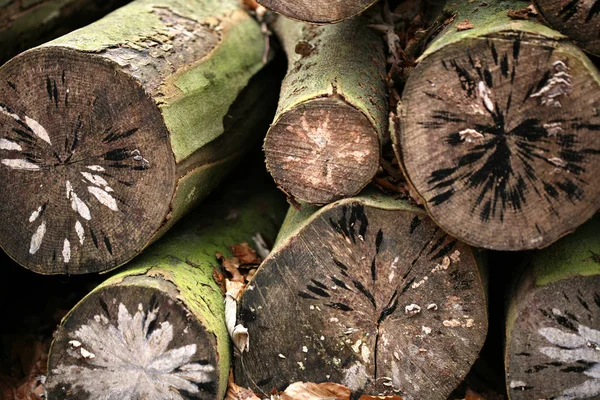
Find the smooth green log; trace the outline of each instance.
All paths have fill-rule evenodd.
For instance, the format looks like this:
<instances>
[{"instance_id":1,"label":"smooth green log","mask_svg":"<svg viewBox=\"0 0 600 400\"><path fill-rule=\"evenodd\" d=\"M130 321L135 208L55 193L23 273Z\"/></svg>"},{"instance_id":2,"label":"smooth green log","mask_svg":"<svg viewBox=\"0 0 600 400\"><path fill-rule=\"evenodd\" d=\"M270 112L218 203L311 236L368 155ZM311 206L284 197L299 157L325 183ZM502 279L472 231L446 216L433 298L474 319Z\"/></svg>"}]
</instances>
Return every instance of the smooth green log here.
<instances>
[{"instance_id":1,"label":"smooth green log","mask_svg":"<svg viewBox=\"0 0 600 400\"><path fill-rule=\"evenodd\" d=\"M108 270L128 261L165 232L180 218L213 190L249 147L264 135L275 107L280 76L277 70L265 70L265 39L258 23L244 11L237 0L137 0L86 27L17 56L0 70L0 131L7 142L0 145L0 178L8 184L0 199L16 206L0 210L0 220L6 221L0 229L0 244L13 259L39 273L83 273Z\"/></svg>"},{"instance_id":2,"label":"smooth green log","mask_svg":"<svg viewBox=\"0 0 600 400\"><path fill-rule=\"evenodd\" d=\"M507 390L511 399L547 398L566 399L579 399L596 398L600 393L596 383L599 362L598 355L600 336L600 246L600 216L596 216L573 233L547 248L529 255L528 261L521 275L515 279L508 305L506 329L505 365Z\"/></svg>"},{"instance_id":3,"label":"smooth green log","mask_svg":"<svg viewBox=\"0 0 600 400\"><path fill-rule=\"evenodd\" d=\"M212 276L219 269L216 252L232 257L231 245L246 242L255 248L261 247L257 240L272 243L285 213L286 205L282 195L272 186L264 184L264 180L253 179L252 184L235 181L217 197L213 197L202 209L194 212L124 269L101 284L75 306L63 320L58 330L49 355L49 369L46 387L49 399L83 399L86 391L93 396L103 393L110 399L135 398L206 398L223 399L226 390L231 360L231 344L225 322L224 295ZM129 363L141 367L139 374L132 374ZM185 379L197 388L197 392L190 391L191 386L174 377ZM155 309L155 323L149 323L150 316Z\"/></svg>"},{"instance_id":4,"label":"smooth green log","mask_svg":"<svg viewBox=\"0 0 600 400\"><path fill-rule=\"evenodd\" d=\"M382 38L367 26L367 17L357 17L339 24L320 26L306 24L280 17L273 24L273 29L282 44L288 58L288 71L283 83L277 112L264 144L267 167L277 183L285 192L299 200L314 204L323 204L358 193L372 179L379 165L380 139L387 128L387 102L385 80L385 58Z\"/></svg>"},{"instance_id":5,"label":"smooth green log","mask_svg":"<svg viewBox=\"0 0 600 400\"><path fill-rule=\"evenodd\" d=\"M80 0L1 0L0 5L0 65L7 61L18 53L86 25L103 16L107 13L127 3L129 0L110 0L102 1Z\"/></svg>"}]
</instances>

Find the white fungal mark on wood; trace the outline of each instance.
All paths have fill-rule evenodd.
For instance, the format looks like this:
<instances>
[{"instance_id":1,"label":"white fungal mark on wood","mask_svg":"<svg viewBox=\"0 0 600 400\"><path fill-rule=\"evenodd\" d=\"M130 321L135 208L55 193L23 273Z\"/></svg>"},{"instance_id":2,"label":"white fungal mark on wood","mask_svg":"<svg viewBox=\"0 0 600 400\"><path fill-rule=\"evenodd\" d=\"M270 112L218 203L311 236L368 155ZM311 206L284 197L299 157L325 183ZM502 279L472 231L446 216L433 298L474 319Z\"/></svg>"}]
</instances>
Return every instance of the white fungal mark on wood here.
<instances>
[{"instance_id":1,"label":"white fungal mark on wood","mask_svg":"<svg viewBox=\"0 0 600 400\"><path fill-rule=\"evenodd\" d=\"M89 208L77 195L74 191L70 182L67 180L65 185L66 187L66 193L67 197L71 202L71 206L73 211L77 212L80 216L86 220L91 220L91 214Z\"/></svg>"},{"instance_id":2,"label":"white fungal mark on wood","mask_svg":"<svg viewBox=\"0 0 600 400\"><path fill-rule=\"evenodd\" d=\"M449 267L451 263L450 257L446 256L442 259L442 263L436 265L431 271L431 273L435 273L441 270L447 270Z\"/></svg>"},{"instance_id":3,"label":"white fungal mark on wood","mask_svg":"<svg viewBox=\"0 0 600 400\"><path fill-rule=\"evenodd\" d=\"M150 166L150 164L148 160L144 158L143 157L138 149L135 149L129 153L133 157L134 161L140 162L144 168L149 168Z\"/></svg>"},{"instance_id":4,"label":"white fungal mark on wood","mask_svg":"<svg viewBox=\"0 0 600 400\"><path fill-rule=\"evenodd\" d=\"M113 325L104 315L96 315L70 334L71 339L70 344L75 350L69 349L66 354L80 361L73 365L65 364L67 358L52 371L56 378L53 382L58 385L71 385L77 391L77 387L90 393L106 393L106 388L123 393L129 393L132 398L162 399L183 400L182 391L194 394L201 392L197 384L211 382L211 376L215 368L210 364L189 363L196 353L196 343L167 350L174 337L173 327L168 320L157 324L155 329L150 331L157 318L158 308L145 314L141 304L133 317L121 302L118 308L117 326Z\"/></svg>"},{"instance_id":5,"label":"white fungal mark on wood","mask_svg":"<svg viewBox=\"0 0 600 400\"><path fill-rule=\"evenodd\" d=\"M85 232L83 227L81 223L78 221L76 221L75 225L75 229L81 245L83 245L85 236L84 237Z\"/></svg>"},{"instance_id":6,"label":"white fungal mark on wood","mask_svg":"<svg viewBox=\"0 0 600 400\"><path fill-rule=\"evenodd\" d=\"M283 354L279 353L278 356L278 357L282 359L286 359L286 358Z\"/></svg>"},{"instance_id":7,"label":"white fungal mark on wood","mask_svg":"<svg viewBox=\"0 0 600 400\"><path fill-rule=\"evenodd\" d=\"M422 331L425 335L429 335L432 331L432 329L430 327L422 326L421 331L422 329Z\"/></svg>"},{"instance_id":8,"label":"white fungal mark on wood","mask_svg":"<svg viewBox=\"0 0 600 400\"><path fill-rule=\"evenodd\" d=\"M361 347L361 356L364 362L367 363L370 361L370 350L367 344L363 343L363 344Z\"/></svg>"},{"instance_id":9,"label":"white fungal mark on wood","mask_svg":"<svg viewBox=\"0 0 600 400\"><path fill-rule=\"evenodd\" d=\"M527 384L526 383L522 381L518 381L512 380L510 383L510 388L512 389L519 388L523 388L527 386Z\"/></svg>"},{"instance_id":10,"label":"white fungal mark on wood","mask_svg":"<svg viewBox=\"0 0 600 400\"><path fill-rule=\"evenodd\" d=\"M302 350L304 353L308 353L308 349L307 346L303 346L302 349Z\"/></svg>"},{"instance_id":11,"label":"white fungal mark on wood","mask_svg":"<svg viewBox=\"0 0 600 400\"><path fill-rule=\"evenodd\" d=\"M104 168L98 165L93 165L85 167L88 168L90 170L97 172L104 172L105 170Z\"/></svg>"},{"instance_id":12,"label":"white fungal mark on wood","mask_svg":"<svg viewBox=\"0 0 600 400\"><path fill-rule=\"evenodd\" d=\"M557 361L564 363L584 363L591 366L582 373L592 378L577 386L572 387L564 391L562 395L553 398L557 400L571 400L591 398L600 395L600 331L588 327L580 324L576 333L567 332L554 328L542 328L537 332L556 347L544 347L540 348L540 352L549 357Z\"/></svg>"},{"instance_id":13,"label":"white fungal mark on wood","mask_svg":"<svg viewBox=\"0 0 600 400\"><path fill-rule=\"evenodd\" d=\"M34 254L38 251L41 246L44 236L46 232L46 223L44 220L38 227L36 231L33 235L31 239L29 253L33 255Z\"/></svg>"},{"instance_id":14,"label":"white fungal mark on wood","mask_svg":"<svg viewBox=\"0 0 600 400\"><path fill-rule=\"evenodd\" d=\"M398 263L400 258L398 255L393 261L390 267L391 272L390 273L388 277L389 284L390 283L393 281L393 280L395 276L395 272L397 268Z\"/></svg>"},{"instance_id":15,"label":"white fungal mark on wood","mask_svg":"<svg viewBox=\"0 0 600 400\"><path fill-rule=\"evenodd\" d=\"M553 123L548 123L543 125L543 127L547 132L548 136L551 137L556 136L564 131L560 122L557 122Z\"/></svg>"},{"instance_id":16,"label":"white fungal mark on wood","mask_svg":"<svg viewBox=\"0 0 600 400\"><path fill-rule=\"evenodd\" d=\"M421 311L421 307L416 304L412 304L405 306L405 314L412 316L420 313Z\"/></svg>"},{"instance_id":17,"label":"white fungal mark on wood","mask_svg":"<svg viewBox=\"0 0 600 400\"><path fill-rule=\"evenodd\" d=\"M41 206L31 214L29 218L29 222L31 223L35 221L39 216L42 210L42 206Z\"/></svg>"},{"instance_id":18,"label":"white fungal mark on wood","mask_svg":"<svg viewBox=\"0 0 600 400\"><path fill-rule=\"evenodd\" d=\"M432 303L427 306L427 310L432 310L437 311L438 309L438 305L434 303Z\"/></svg>"},{"instance_id":19,"label":"white fungal mark on wood","mask_svg":"<svg viewBox=\"0 0 600 400\"><path fill-rule=\"evenodd\" d=\"M479 141L484 138L484 135L476 130L469 128L459 131L459 135L461 140L466 142L467 143L473 143Z\"/></svg>"},{"instance_id":20,"label":"white fungal mark on wood","mask_svg":"<svg viewBox=\"0 0 600 400\"><path fill-rule=\"evenodd\" d=\"M35 171L40 169L41 168L37 165L25 159L4 159L1 161L3 165L5 165L10 168L20 170Z\"/></svg>"},{"instance_id":21,"label":"white fungal mark on wood","mask_svg":"<svg viewBox=\"0 0 600 400\"><path fill-rule=\"evenodd\" d=\"M457 319L452 319L450 320L445 320L443 321L443 325L446 327L459 327L461 326L461 322Z\"/></svg>"},{"instance_id":22,"label":"white fungal mark on wood","mask_svg":"<svg viewBox=\"0 0 600 400\"><path fill-rule=\"evenodd\" d=\"M69 240L65 238L64 240L62 254L64 263L69 263L71 256L71 249Z\"/></svg>"},{"instance_id":23,"label":"white fungal mark on wood","mask_svg":"<svg viewBox=\"0 0 600 400\"><path fill-rule=\"evenodd\" d=\"M81 172L81 173L87 180L93 184L101 187L105 187L108 186L108 182L103 178L101 176L92 174L84 171L85 172Z\"/></svg>"},{"instance_id":24,"label":"white fungal mark on wood","mask_svg":"<svg viewBox=\"0 0 600 400\"><path fill-rule=\"evenodd\" d=\"M539 97L541 100L541 104L552 107L561 107L561 104L558 98L563 95L568 95L572 90L572 78L568 73L568 68L563 61L557 61L552 64L555 71L553 75L540 90L530 95L533 98Z\"/></svg>"},{"instance_id":25,"label":"white fungal mark on wood","mask_svg":"<svg viewBox=\"0 0 600 400\"><path fill-rule=\"evenodd\" d=\"M19 144L3 138L0 138L0 150L18 151L22 151L22 147Z\"/></svg>"},{"instance_id":26,"label":"white fungal mark on wood","mask_svg":"<svg viewBox=\"0 0 600 400\"><path fill-rule=\"evenodd\" d=\"M567 166L567 162L558 157L553 157L548 159L549 162L559 167L563 167L563 168Z\"/></svg>"},{"instance_id":27,"label":"white fungal mark on wood","mask_svg":"<svg viewBox=\"0 0 600 400\"><path fill-rule=\"evenodd\" d=\"M21 121L20 117L15 113L13 113L10 111L4 106L0 105L0 113L5 115L17 121Z\"/></svg>"},{"instance_id":28,"label":"white fungal mark on wood","mask_svg":"<svg viewBox=\"0 0 600 400\"><path fill-rule=\"evenodd\" d=\"M34 134L41 139L51 145L51 141L46 129L35 120L27 116L25 116L25 122L29 127Z\"/></svg>"},{"instance_id":29,"label":"white fungal mark on wood","mask_svg":"<svg viewBox=\"0 0 600 400\"><path fill-rule=\"evenodd\" d=\"M429 278L426 275L423 279L418 282L413 283L411 286L411 288L415 289L423 285Z\"/></svg>"},{"instance_id":30,"label":"white fungal mark on wood","mask_svg":"<svg viewBox=\"0 0 600 400\"><path fill-rule=\"evenodd\" d=\"M450 258L451 262L456 263L460 262L460 252L459 250L455 250L450 256Z\"/></svg>"},{"instance_id":31,"label":"white fungal mark on wood","mask_svg":"<svg viewBox=\"0 0 600 400\"><path fill-rule=\"evenodd\" d=\"M347 369L344 373L344 377L342 381L342 384L354 391L364 387L370 378L370 377L367 373L366 366L361 363L355 363Z\"/></svg>"},{"instance_id":32,"label":"white fungal mark on wood","mask_svg":"<svg viewBox=\"0 0 600 400\"><path fill-rule=\"evenodd\" d=\"M478 85L478 96L481 98L484 105L489 112L494 112L494 106L493 102L491 98L492 93L489 87L488 88L484 81L480 81Z\"/></svg>"},{"instance_id":33,"label":"white fungal mark on wood","mask_svg":"<svg viewBox=\"0 0 600 400\"><path fill-rule=\"evenodd\" d=\"M359 353L360 349L361 344L362 346L362 341L363 340L359 339L351 346L352 350L356 353Z\"/></svg>"},{"instance_id":34,"label":"white fungal mark on wood","mask_svg":"<svg viewBox=\"0 0 600 400\"><path fill-rule=\"evenodd\" d=\"M100 188L92 186L88 186L87 189L99 202L107 207L113 211L119 211L116 200L109 194L105 191Z\"/></svg>"}]
</instances>

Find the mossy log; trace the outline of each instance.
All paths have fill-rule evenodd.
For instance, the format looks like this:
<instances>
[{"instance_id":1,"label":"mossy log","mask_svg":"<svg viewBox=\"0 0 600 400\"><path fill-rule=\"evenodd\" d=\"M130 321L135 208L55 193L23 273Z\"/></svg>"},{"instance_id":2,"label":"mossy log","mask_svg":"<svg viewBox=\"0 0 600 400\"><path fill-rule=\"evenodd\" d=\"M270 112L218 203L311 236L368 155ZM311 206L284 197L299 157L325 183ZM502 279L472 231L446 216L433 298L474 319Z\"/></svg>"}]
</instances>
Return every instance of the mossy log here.
<instances>
[{"instance_id":1,"label":"mossy log","mask_svg":"<svg viewBox=\"0 0 600 400\"><path fill-rule=\"evenodd\" d=\"M355 16L359 14L377 2L377 0L288 0L284 1L276 0L257 0L258 3L280 14L292 19L312 23L336 23Z\"/></svg>"},{"instance_id":2,"label":"mossy log","mask_svg":"<svg viewBox=\"0 0 600 400\"><path fill-rule=\"evenodd\" d=\"M511 399L542 399L571 400L600 398L600 216L596 216L573 233L544 250L533 254L524 274L515 286L508 312L505 360L507 390Z\"/></svg>"},{"instance_id":3,"label":"mossy log","mask_svg":"<svg viewBox=\"0 0 600 400\"><path fill-rule=\"evenodd\" d=\"M423 211L402 201L368 193L357 197L341 200L319 209L307 207L300 212L290 209L271 253L258 270L242 295L239 304L238 322L247 328L249 333L249 350L234 362L237 382L268 394L273 388L280 389L293 382L336 382L347 386L357 395L397 395L406 400L445 400L467 373L478 356L487 332L486 294L476 255L470 247L449 236L432 222Z\"/></svg>"},{"instance_id":4,"label":"mossy log","mask_svg":"<svg viewBox=\"0 0 600 400\"><path fill-rule=\"evenodd\" d=\"M128 261L159 236L215 187L253 141L266 131L277 101L278 74L262 72L265 43L259 24L240 8L237 0L138 0L112 13L96 23L15 57L0 69L0 180L4 187L0 194L0 244L13 259L35 272L77 274L111 269Z\"/></svg>"},{"instance_id":5,"label":"mossy log","mask_svg":"<svg viewBox=\"0 0 600 400\"><path fill-rule=\"evenodd\" d=\"M325 204L338 199L356 194L369 183L375 174L379 165L380 149L380 137L387 128L387 107L385 85L385 61L382 39L367 26L362 17L334 25L320 26L305 24L280 17L272 27L282 43L288 58L288 71L283 83L277 112L273 123L265 139L264 146L267 168L280 188L293 197L312 204Z\"/></svg>"},{"instance_id":6,"label":"mossy log","mask_svg":"<svg viewBox=\"0 0 600 400\"><path fill-rule=\"evenodd\" d=\"M475 246L501 250L542 249L591 218L600 206L600 74L585 54L558 32L532 21L510 20L506 10L523 8L527 3L516 1L495 1L478 5L462 2L448 4L447 9L458 11L455 19L431 44L408 79L402 97L400 132L395 139L407 178L419 194L433 219L449 233Z\"/></svg>"},{"instance_id":7,"label":"mossy log","mask_svg":"<svg viewBox=\"0 0 600 400\"><path fill-rule=\"evenodd\" d=\"M109 12L129 2L129 0L107 0L103 1L81 0L0 0L0 66L18 53L27 49L58 37L71 31L86 25L102 17Z\"/></svg>"},{"instance_id":8,"label":"mossy log","mask_svg":"<svg viewBox=\"0 0 600 400\"><path fill-rule=\"evenodd\" d=\"M90 398L119 399L224 399L231 363L231 344L226 327L223 293L212 277L218 262L215 254L219 252L231 258L231 246L245 241L255 247L255 241L273 242L286 210L285 198L273 186L261 185L254 180L252 188L234 185L177 224L166 236L149 248L125 269L96 288L73 308L63 320L56 334L50 351L47 384L47 399L86 399Z\"/></svg>"},{"instance_id":9,"label":"mossy log","mask_svg":"<svg viewBox=\"0 0 600 400\"><path fill-rule=\"evenodd\" d=\"M600 55L600 1L596 0L535 0L534 3L536 8L542 15L547 22L554 28L567 36L584 50L599 57Z\"/></svg>"}]
</instances>

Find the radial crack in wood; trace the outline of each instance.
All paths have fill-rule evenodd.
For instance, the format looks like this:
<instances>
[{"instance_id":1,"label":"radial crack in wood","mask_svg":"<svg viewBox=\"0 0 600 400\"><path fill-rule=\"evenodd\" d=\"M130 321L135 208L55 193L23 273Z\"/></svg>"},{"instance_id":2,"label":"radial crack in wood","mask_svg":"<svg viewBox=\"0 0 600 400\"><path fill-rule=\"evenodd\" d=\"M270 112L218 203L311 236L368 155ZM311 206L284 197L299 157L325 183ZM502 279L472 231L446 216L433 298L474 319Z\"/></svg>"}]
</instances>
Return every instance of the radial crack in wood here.
<instances>
[{"instance_id":1,"label":"radial crack in wood","mask_svg":"<svg viewBox=\"0 0 600 400\"><path fill-rule=\"evenodd\" d=\"M376 395L398 395L407 400L420 399L426 392L428 399L445 399L466 374L477 357L486 335L487 323L485 291L473 252L468 246L445 234L423 212L400 201L367 195L335 202L318 210L308 207L300 213L290 210L271 255L265 260L241 296L239 322L248 328L250 339L249 349L236 364L236 378L249 388L267 393L296 381L341 383L358 393Z\"/></svg>"},{"instance_id":2,"label":"radial crack in wood","mask_svg":"<svg viewBox=\"0 0 600 400\"><path fill-rule=\"evenodd\" d=\"M502 250L519 250L545 247L576 228L592 216L600 207L600 96L600 75L589 59L559 33L539 24L528 21L509 21L505 14L506 4L493 3L472 13L470 7L451 4L448 8L459 7L458 21L467 11L474 28L459 33L452 24L432 43L409 78L403 94L401 131L396 140L408 179L422 198L431 216L446 231L476 246ZM516 9L520 2L509 2Z\"/></svg>"},{"instance_id":3,"label":"radial crack in wood","mask_svg":"<svg viewBox=\"0 0 600 400\"><path fill-rule=\"evenodd\" d=\"M225 322L224 295L213 276L218 273L216 253L232 258L232 245L245 242L254 247L256 238L272 243L285 213L285 199L275 187L263 184L267 178L264 173L259 181L256 174L251 174L248 182L233 181L220 196L209 201L202 210L195 212L137 258L124 270L97 287L70 311L55 334L49 356L46 386L48 399L174 399L224 399L231 363L231 344Z\"/></svg>"},{"instance_id":4,"label":"radial crack in wood","mask_svg":"<svg viewBox=\"0 0 600 400\"><path fill-rule=\"evenodd\" d=\"M111 269L131 259L207 195L227 173L251 143L260 137L276 101L277 71L255 75L262 69L265 46L259 24L243 11L237 1L196 0L191 2L173 1L135 1L88 27L22 54L0 68L0 178L5 188L0 193L0 245L17 262L37 272L77 274Z\"/></svg>"},{"instance_id":5,"label":"radial crack in wood","mask_svg":"<svg viewBox=\"0 0 600 400\"><path fill-rule=\"evenodd\" d=\"M265 139L264 146L267 167L277 184L288 194L300 200L313 204L325 204L338 199L356 194L371 181L379 166L380 150L379 139L387 125L385 85L385 63L382 40L366 27L364 18L360 18L330 26L316 26L304 24L279 17L274 24L274 30L282 42L288 58L288 72L284 80L277 113L274 121Z\"/></svg>"},{"instance_id":6,"label":"radial crack in wood","mask_svg":"<svg viewBox=\"0 0 600 400\"><path fill-rule=\"evenodd\" d=\"M533 254L524 274L515 286L508 313L505 361L507 390L511 399L527 399L538 398L562 400L594 399L600 397L600 242L598 234L600 230L600 218L596 217L572 234L538 253Z\"/></svg>"}]
</instances>

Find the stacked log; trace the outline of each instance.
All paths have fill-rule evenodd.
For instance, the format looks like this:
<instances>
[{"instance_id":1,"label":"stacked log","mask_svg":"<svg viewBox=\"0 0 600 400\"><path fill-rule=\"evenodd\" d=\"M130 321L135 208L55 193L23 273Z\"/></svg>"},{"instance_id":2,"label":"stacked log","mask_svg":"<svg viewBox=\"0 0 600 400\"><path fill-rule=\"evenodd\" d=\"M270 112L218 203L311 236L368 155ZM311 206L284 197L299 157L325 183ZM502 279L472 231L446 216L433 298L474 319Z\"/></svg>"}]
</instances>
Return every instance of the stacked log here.
<instances>
[{"instance_id":1,"label":"stacked log","mask_svg":"<svg viewBox=\"0 0 600 400\"><path fill-rule=\"evenodd\" d=\"M598 385L600 358L600 217L596 217L572 234L546 249L531 255L531 259L513 288L505 331L507 335L505 361L507 390L511 399L551 398L556 399L578 399L597 398L600 394Z\"/></svg>"},{"instance_id":2,"label":"stacked log","mask_svg":"<svg viewBox=\"0 0 600 400\"><path fill-rule=\"evenodd\" d=\"M273 389L281 390L295 381L342 383L358 395L396 395L407 400L420 399L445 399L466 374L477 357L486 335L487 327L485 284L480 273L481 260L471 248L448 235L434 224L421 210L402 201L379 195L365 195L338 201L321 208L307 207L300 212L290 209L271 254L263 263L241 297L238 323L248 328L250 341L248 351L241 354L236 366L236 379L256 391L269 394Z\"/></svg>"},{"instance_id":3,"label":"stacked log","mask_svg":"<svg viewBox=\"0 0 600 400\"><path fill-rule=\"evenodd\" d=\"M289 1L267 0L258 0L258 3L270 9L291 19L312 23L335 23L350 18L359 14L378 1L376 0L293 0Z\"/></svg>"},{"instance_id":4,"label":"stacked log","mask_svg":"<svg viewBox=\"0 0 600 400\"><path fill-rule=\"evenodd\" d=\"M239 180L176 226L159 242L152 246L125 269L101 284L75 306L63 320L56 334L50 351L46 386L48 399L73 399L86 398L84 393L101 394L107 399L180 399L185 398L224 399L231 363L230 343L225 320L224 294L212 276L218 271L217 252L228 258L232 256L231 246L245 242L255 247L263 242L272 243L285 213L285 199L273 188L255 181L241 185Z\"/></svg>"},{"instance_id":5,"label":"stacked log","mask_svg":"<svg viewBox=\"0 0 600 400\"><path fill-rule=\"evenodd\" d=\"M0 69L0 180L6 185L0 194L0 245L15 260L33 271L46 274L76 274L110 270L128 261L161 235L214 188L237 161L249 144L258 139L271 118L270 105L276 102L277 74L272 71L257 75L264 67L265 43L259 24L244 11L236 0L155 1L140 0L123 7L96 23L15 57Z\"/></svg>"},{"instance_id":6,"label":"stacked log","mask_svg":"<svg viewBox=\"0 0 600 400\"><path fill-rule=\"evenodd\" d=\"M400 113L401 129L395 138L406 176L422 200L432 218L445 230L472 245L499 250L517 250L543 248L578 227L600 209L600 137L597 133L600 128L600 74L586 55L558 32L534 21L509 19L507 9L521 9L528 4L518 1L497 2L478 7L463 2L451 3L446 7L457 12L454 21L431 44L419 60L404 89Z\"/></svg>"},{"instance_id":7,"label":"stacked log","mask_svg":"<svg viewBox=\"0 0 600 400\"><path fill-rule=\"evenodd\" d=\"M288 58L288 72L283 82L278 109L274 121L265 138L264 147L267 167L279 187L293 198L313 204L324 204L356 194L370 182L377 171L380 157L380 139L387 128L387 106L385 84L385 62L383 41L376 33L368 28L364 19L358 18L334 25L322 26L309 25L279 17L272 27L282 43Z\"/></svg>"}]
</instances>

